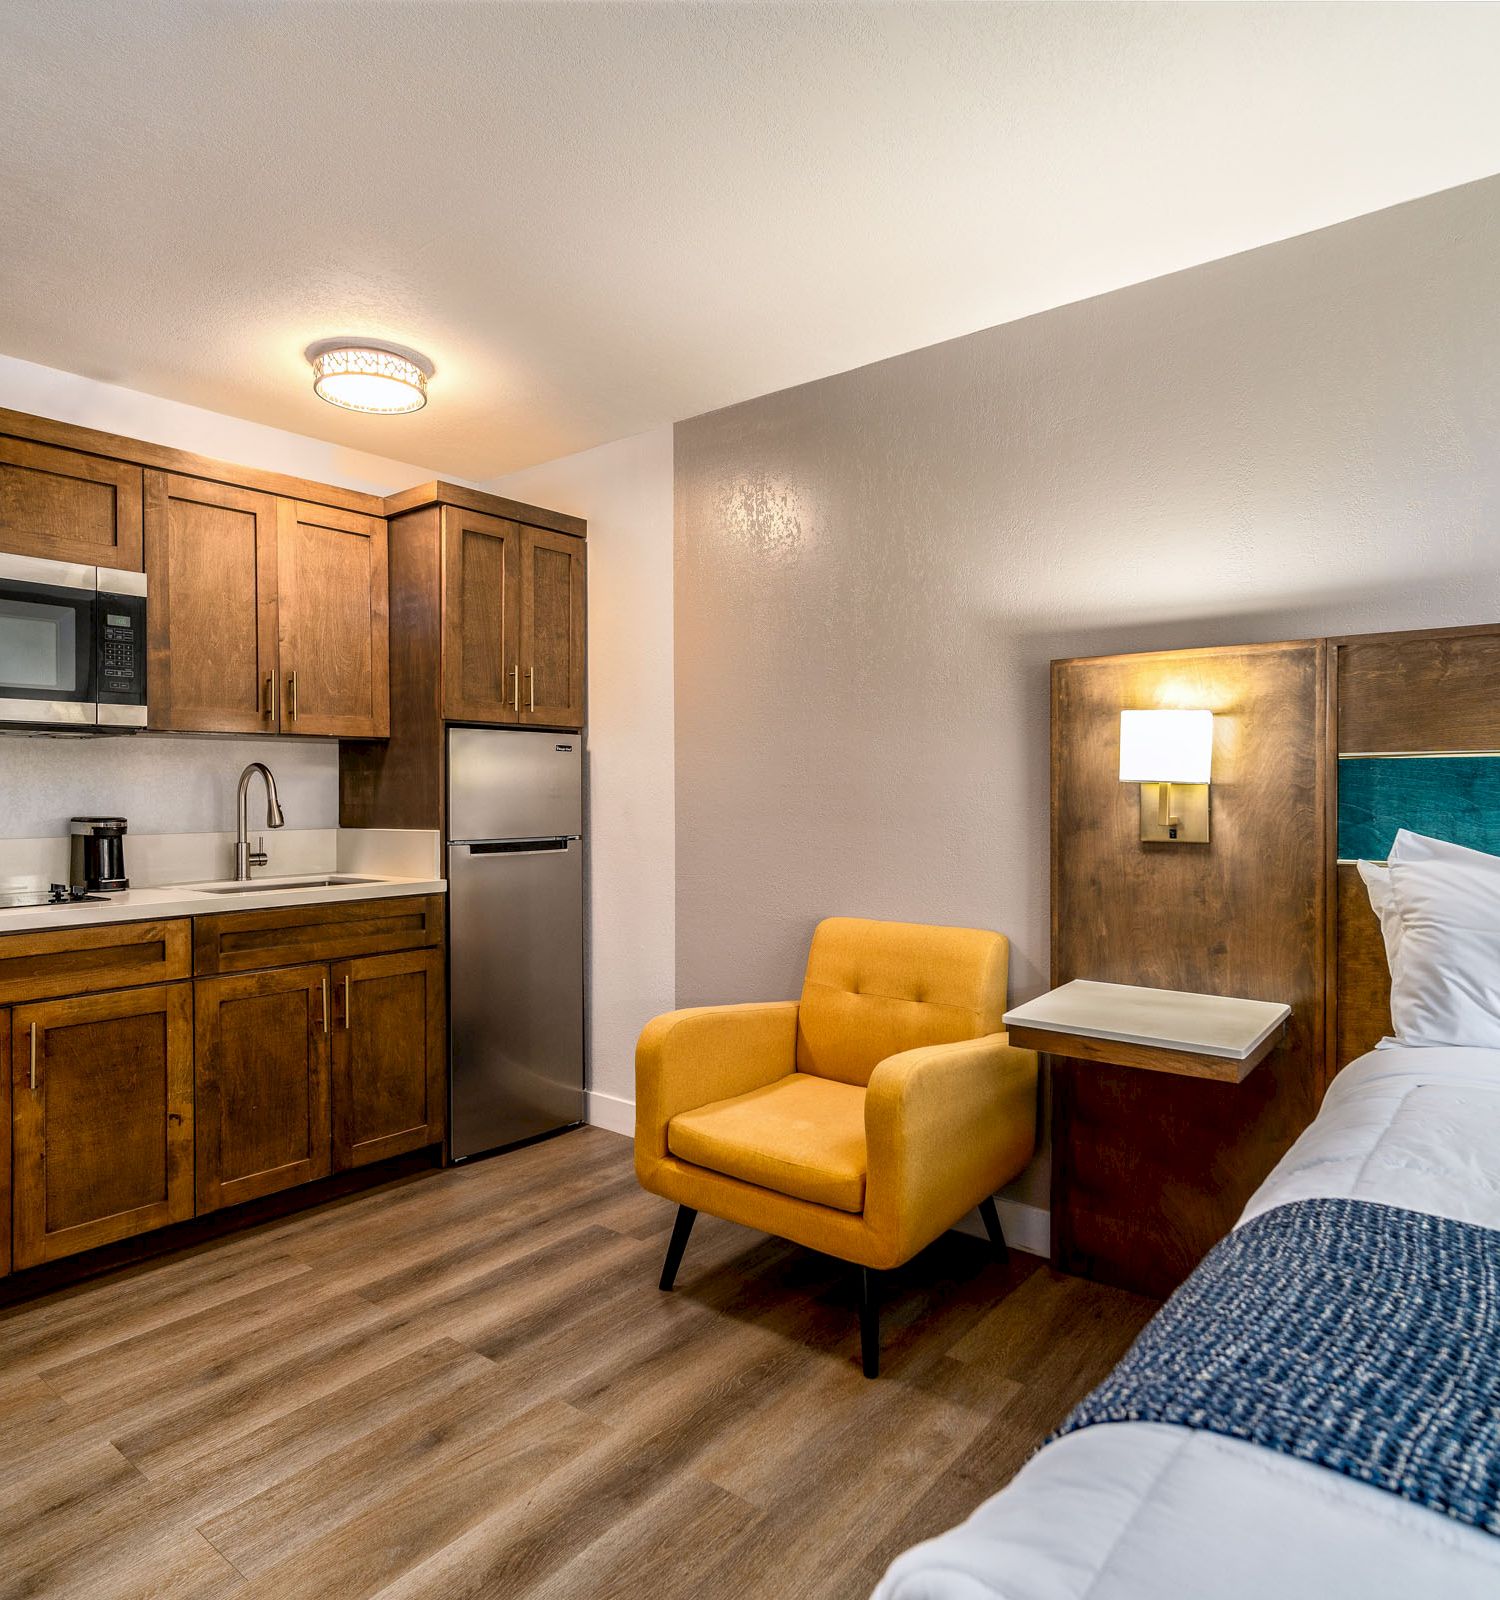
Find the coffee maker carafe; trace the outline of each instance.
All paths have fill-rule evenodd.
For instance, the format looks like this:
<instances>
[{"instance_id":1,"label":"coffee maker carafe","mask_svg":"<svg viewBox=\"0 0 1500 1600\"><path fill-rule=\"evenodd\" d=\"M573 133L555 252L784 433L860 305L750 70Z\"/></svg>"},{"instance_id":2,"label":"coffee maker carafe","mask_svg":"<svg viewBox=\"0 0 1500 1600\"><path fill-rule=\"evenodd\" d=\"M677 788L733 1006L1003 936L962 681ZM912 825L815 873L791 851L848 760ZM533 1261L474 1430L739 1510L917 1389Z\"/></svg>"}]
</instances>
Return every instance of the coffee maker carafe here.
<instances>
[{"instance_id":1,"label":"coffee maker carafe","mask_svg":"<svg viewBox=\"0 0 1500 1600\"><path fill-rule=\"evenodd\" d=\"M118 892L129 888L129 880L125 871L123 838L127 830L127 819L120 817L76 817L71 820L71 884L84 886L90 892Z\"/></svg>"}]
</instances>

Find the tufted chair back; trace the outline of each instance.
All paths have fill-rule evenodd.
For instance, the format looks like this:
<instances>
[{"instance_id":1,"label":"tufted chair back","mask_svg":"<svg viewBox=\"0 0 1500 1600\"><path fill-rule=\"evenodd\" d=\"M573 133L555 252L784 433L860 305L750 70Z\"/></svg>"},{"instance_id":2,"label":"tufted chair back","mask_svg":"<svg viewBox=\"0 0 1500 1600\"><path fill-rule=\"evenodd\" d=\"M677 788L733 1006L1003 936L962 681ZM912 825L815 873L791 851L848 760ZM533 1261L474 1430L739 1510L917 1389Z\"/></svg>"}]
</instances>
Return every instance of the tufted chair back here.
<instances>
[{"instance_id":1,"label":"tufted chair back","mask_svg":"<svg viewBox=\"0 0 1500 1600\"><path fill-rule=\"evenodd\" d=\"M831 917L814 931L798 1013L796 1053L797 1071L865 1087L875 1067L888 1056L921 1046L950 1043L1000 1032L1006 997L1008 942L1003 935L986 930Z\"/></svg>"}]
</instances>

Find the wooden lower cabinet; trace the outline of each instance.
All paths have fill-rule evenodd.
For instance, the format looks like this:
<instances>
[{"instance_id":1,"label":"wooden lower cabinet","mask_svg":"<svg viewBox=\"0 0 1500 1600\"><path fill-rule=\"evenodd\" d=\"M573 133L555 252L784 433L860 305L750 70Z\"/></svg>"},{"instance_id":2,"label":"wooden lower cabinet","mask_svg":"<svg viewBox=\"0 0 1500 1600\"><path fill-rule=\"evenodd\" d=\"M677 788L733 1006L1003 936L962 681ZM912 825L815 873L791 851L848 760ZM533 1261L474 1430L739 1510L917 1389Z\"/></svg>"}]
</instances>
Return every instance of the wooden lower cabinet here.
<instances>
[{"instance_id":1,"label":"wooden lower cabinet","mask_svg":"<svg viewBox=\"0 0 1500 1600\"><path fill-rule=\"evenodd\" d=\"M198 917L0 935L0 1276L441 1143L446 1123L446 977L441 896L407 896Z\"/></svg>"},{"instance_id":2,"label":"wooden lower cabinet","mask_svg":"<svg viewBox=\"0 0 1500 1600\"><path fill-rule=\"evenodd\" d=\"M0 1008L0 1224L12 1215L12 1188L11 1184L12 1140L5 1135L11 1124L11 1087L10 1054L11 1017L8 1010ZM11 1229L7 1226L0 1226L0 1275L8 1274L12 1268L12 1246Z\"/></svg>"},{"instance_id":3,"label":"wooden lower cabinet","mask_svg":"<svg viewBox=\"0 0 1500 1600\"><path fill-rule=\"evenodd\" d=\"M445 995L443 954L429 949L363 958L336 964L332 969L335 1029L332 1038L332 1122L334 1167L341 1169L356 1167L431 1145L442 1140L445 1120Z\"/></svg>"},{"instance_id":4,"label":"wooden lower cabinet","mask_svg":"<svg viewBox=\"0 0 1500 1600\"><path fill-rule=\"evenodd\" d=\"M331 1149L329 1096L331 1024L329 968L321 964L196 981L197 1208L199 1215L308 1182L329 1174Z\"/></svg>"},{"instance_id":5,"label":"wooden lower cabinet","mask_svg":"<svg viewBox=\"0 0 1500 1600\"><path fill-rule=\"evenodd\" d=\"M191 984L177 983L14 1006L9 1015L10 1094L12 1111L14 1267L23 1269L193 1216L194 1107L193 1084L193 998Z\"/></svg>"}]
</instances>

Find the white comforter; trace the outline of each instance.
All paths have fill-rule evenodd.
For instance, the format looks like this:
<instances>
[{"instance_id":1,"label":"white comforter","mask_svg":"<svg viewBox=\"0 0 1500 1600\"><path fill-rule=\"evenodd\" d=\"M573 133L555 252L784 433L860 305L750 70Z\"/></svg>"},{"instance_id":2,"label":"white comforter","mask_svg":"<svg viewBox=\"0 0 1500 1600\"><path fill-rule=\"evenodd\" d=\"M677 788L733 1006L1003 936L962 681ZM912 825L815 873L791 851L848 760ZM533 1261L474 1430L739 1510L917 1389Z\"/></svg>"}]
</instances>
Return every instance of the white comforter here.
<instances>
[{"instance_id":1,"label":"white comforter","mask_svg":"<svg viewBox=\"0 0 1500 1600\"><path fill-rule=\"evenodd\" d=\"M1496 1599L1500 1594L1500 1539L1328 1470L1219 1435L1149 1424L1111 1424L1082 1429L1043 1449L1003 1491L982 1505L964 1525L899 1557L877 1589L875 1600L1295 1600ZM1362 1057L1337 1077L1318 1116L1251 1199L1240 1221L1295 1199L1359 1197L1500 1229L1500 1050L1389 1048Z\"/></svg>"}]
</instances>

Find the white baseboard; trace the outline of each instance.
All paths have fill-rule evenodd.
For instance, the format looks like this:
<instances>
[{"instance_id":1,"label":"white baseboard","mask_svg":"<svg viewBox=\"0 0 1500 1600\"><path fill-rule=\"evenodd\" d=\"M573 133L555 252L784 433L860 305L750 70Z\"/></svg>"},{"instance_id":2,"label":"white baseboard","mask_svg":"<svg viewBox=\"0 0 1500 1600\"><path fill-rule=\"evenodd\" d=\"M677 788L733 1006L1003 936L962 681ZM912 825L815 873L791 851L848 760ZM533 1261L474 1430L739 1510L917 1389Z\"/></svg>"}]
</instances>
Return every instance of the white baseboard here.
<instances>
[{"instance_id":1,"label":"white baseboard","mask_svg":"<svg viewBox=\"0 0 1500 1600\"><path fill-rule=\"evenodd\" d=\"M1000 1197L996 1197L996 1208L1007 1243L1013 1248L1045 1258L1050 1257L1050 1211ZM955 1230L978 1237L986 1237L984 1228L976 1210L961 1220Z\"/></svg>"},{"instance_id":2,"label":"white baseboard","mask_svg":"<svg viewBox=\"0 0 1500 1600\"><path fill-rule=\"evenodd\" d=\"M997 1196L996 1207L1008 1243L1016 1249L1046 1258L1050 1256L1050 1211ZM591 1125L630 1137L635 1133L635 1102L605 1092L589 1090L585 1100L585 1120ZM957 1225L957 1230L978 1237L985 1237L983 1225L976 1212L972 1212Z\"/></svg>"},{"instance_id":3,"label":"white baseboard","mask_svg":"<svg viewBox=\"0 0 1500 1600\"><path fill-rule=\"evenodd\" d=\"M585 1097L585 1122L619 1134L633 1136L635 1129L635 1102L597 1090L587 1090Z\"/></svg>"}]
</instances>

